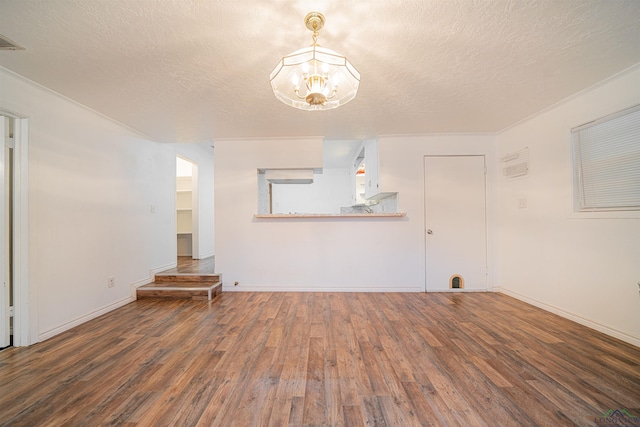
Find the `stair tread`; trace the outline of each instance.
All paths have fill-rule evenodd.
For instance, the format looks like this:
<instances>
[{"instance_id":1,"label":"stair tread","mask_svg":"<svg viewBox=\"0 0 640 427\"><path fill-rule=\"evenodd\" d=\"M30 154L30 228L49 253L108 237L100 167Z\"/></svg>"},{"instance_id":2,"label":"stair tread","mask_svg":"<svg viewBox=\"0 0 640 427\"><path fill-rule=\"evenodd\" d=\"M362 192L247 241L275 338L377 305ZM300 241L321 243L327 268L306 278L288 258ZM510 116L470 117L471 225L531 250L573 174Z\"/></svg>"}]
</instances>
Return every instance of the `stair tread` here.
<instances>
[{"instance_id":1,"label":"stair tread","mask_svg":"<svg viewBox=\"0 0 640 427\"><path fill-rule=\"evenodd\" d=\"M190 299L199 300L203 299L210 300L222 293L222 279L220 273L207 274L177 273L160 273L155 275L155 281L151 283L138 287L136 294L138 299L182 299L186 298Z\"/></svg>"},{"instance_id":2,"label":"stair tread","mask_svg":"<svg viewBox=\"0 0 640 427\"><path fill-rule=\"evenodd\" d=\"M221 285L221 281L213 282L188 282L185 281L181 282L161 282L159 283L155 282L144 285L137 289L141 291L148 290L160 290L183 289L201 289L206 290Z\"/></svg>"},{"instance_id":3,"label":"stair tread","mask_svg":"<svg viewBox=\"0 0 640 427\"><path fill-rule=\"evenodd\" d=\"M221 274L219 273L156 273L155 276L158 277L169 277L173 276L186 277L199 277L203 276L205 277L218 276Z\"/></svg>"},{"instance_id":4,"label":"stair tread","mask_svg":"<svg viewBox=\"0 0 640 427\"><path fill-rule=\"evenodd\" d=\"M162 283L183 282L198 282L207 283L216 282L221 280L221 274L207 274L203 275L183 274L168 274L166 275L155 275L155 282L157 283L164 282Z\"/></svg>"}]
</instances>

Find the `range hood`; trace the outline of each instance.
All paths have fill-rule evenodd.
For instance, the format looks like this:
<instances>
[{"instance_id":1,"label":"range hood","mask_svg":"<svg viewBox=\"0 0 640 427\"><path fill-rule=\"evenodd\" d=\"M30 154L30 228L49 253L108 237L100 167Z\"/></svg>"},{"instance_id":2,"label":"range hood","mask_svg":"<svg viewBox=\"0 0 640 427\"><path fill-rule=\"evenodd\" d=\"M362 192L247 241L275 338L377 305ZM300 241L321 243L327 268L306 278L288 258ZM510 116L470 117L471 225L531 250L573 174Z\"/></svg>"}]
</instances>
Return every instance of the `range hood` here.
<instances>
[{"instance_id":1,"label":"range hood","mask_svg":"<svg viewBox=\"0 0 640 427\"><path fill-rule=\"evenodd\" d=\"M309 184L313 183L314 175L314 169L269 169L265 171L265 177L268 182L275 184Z\"/></svg>"}]
</instances>

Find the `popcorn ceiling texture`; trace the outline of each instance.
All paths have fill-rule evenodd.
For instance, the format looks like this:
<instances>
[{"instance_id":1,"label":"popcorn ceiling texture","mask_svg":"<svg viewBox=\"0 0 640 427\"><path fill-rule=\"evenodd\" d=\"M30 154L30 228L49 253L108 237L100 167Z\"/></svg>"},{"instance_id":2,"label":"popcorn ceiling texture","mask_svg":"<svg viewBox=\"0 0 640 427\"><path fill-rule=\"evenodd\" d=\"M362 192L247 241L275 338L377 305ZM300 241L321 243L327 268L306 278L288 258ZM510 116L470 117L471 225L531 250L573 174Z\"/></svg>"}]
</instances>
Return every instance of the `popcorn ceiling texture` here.
<instances>
[{"instance_id":1,"label":"popcorn ceiling texture","mask_svg":"<svg viewBox=\"0 0 640 427\"><path fill-rule=\"evenodd\" d=\"M23 51L0 51L0 65L162 142L200 142L223 138L322 136L339 139L352 139L382 135L463 132L497 132L579 91L640 62L640 2L636 0L542 0L372 1L364 2L271 0L200 1L170 0L137 1L127 0L3 0L0 4L0 32L27 49ZM326 14L326 24L319 37L319 44L345 54L363 75L359 94L352 102L336 110L321 112L298 111L279 102L272 94L267 77L281 56L310 44L310 33L304 26L303 17L313 9Z\"/></svg>"}]
</instances>

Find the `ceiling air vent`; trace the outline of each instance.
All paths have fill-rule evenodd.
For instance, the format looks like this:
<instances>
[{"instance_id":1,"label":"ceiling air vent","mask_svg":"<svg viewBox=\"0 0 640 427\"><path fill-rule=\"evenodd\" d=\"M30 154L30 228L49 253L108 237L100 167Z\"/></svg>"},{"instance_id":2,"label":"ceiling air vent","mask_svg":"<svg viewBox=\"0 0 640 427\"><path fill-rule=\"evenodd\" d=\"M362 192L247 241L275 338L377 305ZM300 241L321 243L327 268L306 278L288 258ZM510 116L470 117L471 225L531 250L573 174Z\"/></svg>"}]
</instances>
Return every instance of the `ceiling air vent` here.
<instances>
[{"instance_id":1,"label":"ceiling air vent","mask_svg":"<svg viewBox=\"0 0 640 427\"><path fill-rule=\"evenodd\" d=\"M0 35L0 50L24 50L25 48L19 45L6 37L2 35Z\"/></svg>"}]
</instances>

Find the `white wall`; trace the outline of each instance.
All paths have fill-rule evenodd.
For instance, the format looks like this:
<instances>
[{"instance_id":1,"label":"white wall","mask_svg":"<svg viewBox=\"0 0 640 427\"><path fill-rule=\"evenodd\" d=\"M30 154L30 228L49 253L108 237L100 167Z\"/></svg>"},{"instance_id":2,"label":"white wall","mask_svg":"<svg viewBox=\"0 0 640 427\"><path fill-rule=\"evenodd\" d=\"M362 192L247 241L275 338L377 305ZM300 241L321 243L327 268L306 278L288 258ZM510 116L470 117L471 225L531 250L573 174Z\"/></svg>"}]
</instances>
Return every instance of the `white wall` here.
<instances>
[{"instance_id":1,"label":"white wall","mask_svg":"<svg viewBox=\"0 0 640 427\"><path fill-rule=\"evenodd\" d=\"M419 290L425 290L425 244L424 173L424 155L484 155L487 167L487 198L488 250L487 254L489 268L488 289L491 289L498 273L494 267L496 263L495 214L493 207L495 203L495 139L494 135L467 134L452 135L392 136L380 138L380 183L382 192L398 192L398 210L407 213L406 221L401 222L393 233L395 234L394 251L403 255L403 262L395 272L396 276L409 283L415 283Z\"/></svg>"},{"instance_id":2,"label":"white wall","mask_svg":"<svg viewBox=\"0 0 640 427\"><path fill-rule=\"evenodd\" d=\"M399 191L399 210L407 213L406 218L256 219L252 216L257 212L257 168L301 168L322 166L322 142L320 138L302 141L292 140L216 141L215 193L216 197L216 269L223 274L224 290L296 290L417 291L424 290L424 265L423 156L427 154L486 154L489 166L493 165L494 136L471 135L413 137L381 137L380 167L382 191Z\"/></svg>"},{"instance_id":3,"label":"white wall","mask_svg":"<svg viewBox=\"0 0 640 427\"><path fill-rule=\"evenodd\" d=\"M573 214L572 209L572 165L570 133L571 128L640 103L640 66L626 73L603 83L500 134L498 138L500 156L528 146L530 157L530 177L512 182L500 179L500 241L501 287L504 292L640 346L640 297L638 286L640 279L640 217L639 213L618 215ZM518 210L518 199L526 199L527 208Z\"/></svg>"},{"instance_id":4,"label":"white wall","mask_svg":"<svg viewBox=\"0 0 640 427\"><path fill-rule=\"evenodd\" d=\"M340 213L340 208L350 206L352 193L350 173L349 169L331 168L324 168L322 172L314 174L314 181L310 184L272 184L272 199L273 213Z\"/></svg>"},{"instance_id":5,"label":"white wall","mask_svg":"<svg viewBox=\"0 0 640 427\"><path fill-rule=\"evenodd\" d=\"M143 283L150 279L150 270L156 270L175 262L175 235L166 231L175 226L174 210L175 160L172 148L155 143L81 106L12 73L0 67L1 109L29 117L29 275L32 342L47 338L132 300L131 285ZM107 276L115 276L115 288L107 288ZM152 203L157 213L150 213Z\"/></svg>"},{"instance_id":6,"label":"white wall","mask_svg":"<svg viewBox=\"0 0 640 427\"><path fill-rule=\"evenodd\" d=\"M175 150L175 154L197 164L198 182L198 221L199 237L198 242L200 259L215 255L214 226L214 150L210 147L214 144L202 144L171 144ZM175 182L173 187L175 192Z\"/></svg>"}]
</instances>

